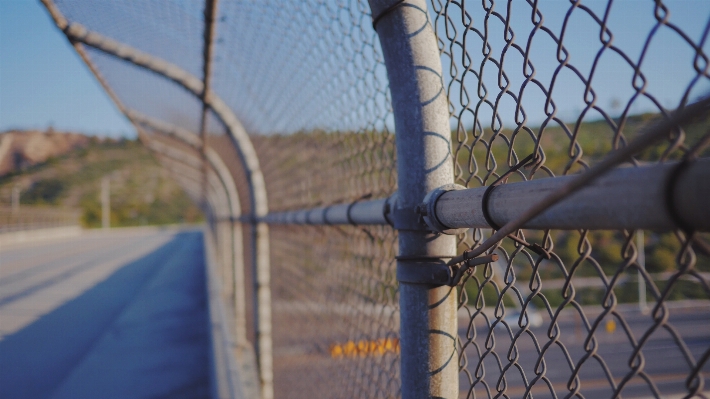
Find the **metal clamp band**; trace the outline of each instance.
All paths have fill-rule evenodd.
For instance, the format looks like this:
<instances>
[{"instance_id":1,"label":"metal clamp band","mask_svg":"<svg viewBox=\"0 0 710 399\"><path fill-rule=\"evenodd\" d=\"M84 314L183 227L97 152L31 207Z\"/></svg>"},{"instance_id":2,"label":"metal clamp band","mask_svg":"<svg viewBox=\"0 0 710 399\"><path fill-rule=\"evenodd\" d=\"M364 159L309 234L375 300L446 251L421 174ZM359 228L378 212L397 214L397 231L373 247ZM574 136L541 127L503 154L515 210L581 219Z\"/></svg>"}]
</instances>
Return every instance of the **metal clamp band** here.
<instances>
[{"instance_id":1,"label":"metal clamp band","mask_svg":"<svg viewBox=\"0 0 710 399\"><path fill-rule=\"evenodd\" d=\"M501 226L494 222L490 214L488 205L490 196L494 190L498 185L496 184L498 180L493 184L488 186L483 195L481 204L482 214L484 218L490 227L495 230L499 230Z\"/></svg>"},{"instance_id":2,"label":"metal clamp band","mask_svg":"<svg viewBox=\"0 0 710 399\"><path fill-rule=\"evenodd\" d=\"M451 280L451 269L444 260L436 258L431 258L427 257L418 259L413 258L411 259L399 257L397 261L397 280L400 282L414 284L422 284L436 286L441 286L448 285Z\"/></svg>"},{"instance_id":3,"label":"metal clamp band","mask_svg":"<svg viewBox=\"0 0 710 399\"><path fill-rule=\"evenodd\" d=\"M677 205L675 199L674 193L680 177L690 166L693 163L694 159L690 159L686 157L676 166L670 172L666 183L665 194L665 203L667 211L674 224L680 229L684 231L687 234L691 233L694 229L685 221L682 218L678 212Z\"/></svg>"},{"instance_id":4,"label":"metal clamp band","mask_svg":"<svg viewBox=\"0 0 710 399\"><path fill-rule=\"evenodd\" d=\"M377 25L382 18L392 12L405 3L406 0L399 0L381 12L377 16L373 18L372 26L375 31L377 30Z\"/></svg>"},{"instance_id":5,"label":"metal clamp band","mask_svg":"<svg viewBox=\"0 0 710 399\"><path fill-rule=\"evenodd\" d=\"M389 197L385 200L383 207L383 216L386 222L392 227L394 227L394 220L390 217L395 206L396 206L397 192L395 192Z\"/></svg>"},{"instance_id":6,"label":"metal clamp band","mask_svg":"<svg viewBox=\"0 0 710 399\"><path fill-rule=\"evenodd\" d=\"M499 185L506 181L508 177L522 167L532 165L537 158L534 153L529 155L510 168L510 169L495 180L486 190L482 198L482 213L487 223L495 230L499 230L501 226L494 222L489 210L489 199L494 189Z\"/></svg>"}]
</instances>

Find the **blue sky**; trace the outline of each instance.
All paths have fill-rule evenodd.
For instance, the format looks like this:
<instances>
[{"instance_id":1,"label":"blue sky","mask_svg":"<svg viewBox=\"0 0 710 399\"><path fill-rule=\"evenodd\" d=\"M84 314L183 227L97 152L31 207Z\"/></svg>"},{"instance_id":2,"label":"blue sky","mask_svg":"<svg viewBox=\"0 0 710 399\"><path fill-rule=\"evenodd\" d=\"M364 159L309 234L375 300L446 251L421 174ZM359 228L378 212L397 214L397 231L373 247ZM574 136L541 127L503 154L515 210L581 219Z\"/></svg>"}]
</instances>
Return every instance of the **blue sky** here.
<instances>
[{"instance_id":1,"label":"blue sky","mask_svg":"<svg viewBox=\"0 0 710 399\"><path fill-rule=\"evenodd\" d=\"M15 128L46 128L50 125L59 130L70 130L105 136L134 136L133 128L118 111L63 36L57 29L38 0L0 0L0 131ZM668 28L662 28L655 36L641 68L649 83L648 90L667 110L675 108L695 73L692 69L693 50ZM608 25L614 33L614 43L634 60L638 60L645 40L655 23L652 0L627 0L614 2ZM619 56L607 51L600 61L592 86L597 93L597 104L616 117L634 93L631 83L632 70ZM589 73L595 54L601 46L599 39L599 26L583 13L575 11L570 21L571 28L563 40L573 63L585 75ZM710 17L710 0L665 0L671 11L670 21L679 26L695 41L699 40ZM558 117L572 122L584 107L583 96L584 89L579 80L567 70L557 80L553 97L558 106ZM552 72L557 65L554 43L539 33L533 44L532 58L540 80L549 84ZM547 0L540 3L545 17L545 25L559 33L569 2L560 0ZM544 97L534 88L526 90L523 103L528 113L528 123L534 127L546 118L543 111ZM529 7L522 0L512 12L517 42L523 45L532 26L529 21ZM522 81L522 57L509 52L505 62L513 90L517 91ZM491 25L493 54L499 56L503 44L503 24L493 21ZM631 103L631 113L658 112L658 107L643 98ZM497 92L497 72L489 65L483 80L493 97ZM505 99L499 113L507 127L512 125L514 103ZM710 90L706 79L694 87L690 98L696 98ZM603 15L606 1L584 1L599 15ZM480 58L480 45L474 37L469 43L471 56ZM479 28L484 16L478 4L472 17ZM471 73L465 82L470 91L476 86ZM599 113L591 112L586 119L600 119ZM461 118L467 125L471 125L471 117L467 114ZM490 110L482 110L482 117L489 121ZM447 66L444 61L444 80L448 85ZM705 45L705 51L710 53L710 39Z\"/></svg>"},{"instance_id":2,"label":"blue sky","mask_svg":"<svg viewBox=\"0 0 710 399\"><path fill-rule=\"evenodd\" d=\"M133 128L114 106L60 31L54 25L45 9L38 0L0 0L0 131L17 128L31 128L44 129L52 125L57 130L70 130L105 136L135 136Z\"/></svg>"},{"instance_id":3,"label":"blue sky","mask_svg":"<svg viewBox=\"0 0 710 399\"><path fill-rule=\"evenodd\" d=\"M696 74L692 67L695 54L694 49L669 27L664 26L651 35L657 22L654 16L654 4L652 0L625 0L613 2L609 14L608 27L613 34L613 43L635 63L642 59L640 69L647 81L646 92L655 98L662 107L672 110L678 106L683 95ZM659 112L658 106L643 97L631 101L635 93L632 83L634 69L616 53L606 50L599 59L591 85L596 94L596 104L613 117L618 117L628 103L632 114ZM603 46L599 38L600 26L586 13L578 9L571 14L563 42L569 53L569 61L585 78L589 76L596 55ZM679 27L697 44L700 40L710 17L710 0L664 0L670 12L669 22ZM583 82L568 69L563 69L555 81L552 97L558 108L557 116L568 122L574 121L585 107ZM544 33L537 31L531 44L530 61L535 65L536 77L548 88L559 63L556 56L557 44ZM547 0L539 2L545 25L559 37L571 1ZM530 6L520 0L511 9L511 28L515 33L515 42L524 47L534 26L530 21ZM522 103L526 111L529 125L536 126L545 120L545 97L539 89L529 85L525 90ZM505 70L510 81L510 90L517 95L524 82L522 56L514 51L507 51L505 58ZM490 17L489 30L492 57L501 60L504 47L504 23ZM494 101L500 90L498 86L498 69L488 62L482 81L488 89L489 100ZM472 65L477 71L482 59L482 40L474 34L469 34L467 50L472 58ZM504 96L498 111L506 127L514 126L515 103L509 97ZM482 29L485 13L477 2L471 9L472 26ZM695 84L689 95L691 101L708 92L710 85L706 79ZM585 0L583 4L589 6L597 16L603 17L608 1ZM477 78L470 73L464 85L472 95L476 95ZM492 114L490 107L483 107L479 117L490 125ZM600 113L591 110L585 120L597 120L603 118ZM469 112L462 117L465 126L470 126L473 120ZM461 109L458 96L449 96L457 111ZM506 15L505 3L498 2L495 10ZM455 49L454 56L461 71L461 51ZM653 36L643 58L642 51L649 35ZM452 80L446 76L449 69L445 58L444 69L446 84ZM443 21L437 24L441 35L445 35ZM704 44L705 54L710 53L710 40ZM458 25L458 40L462 41L463 29ZM452 18L460 18L457 13Z\"/></svg>"}]
</instances>

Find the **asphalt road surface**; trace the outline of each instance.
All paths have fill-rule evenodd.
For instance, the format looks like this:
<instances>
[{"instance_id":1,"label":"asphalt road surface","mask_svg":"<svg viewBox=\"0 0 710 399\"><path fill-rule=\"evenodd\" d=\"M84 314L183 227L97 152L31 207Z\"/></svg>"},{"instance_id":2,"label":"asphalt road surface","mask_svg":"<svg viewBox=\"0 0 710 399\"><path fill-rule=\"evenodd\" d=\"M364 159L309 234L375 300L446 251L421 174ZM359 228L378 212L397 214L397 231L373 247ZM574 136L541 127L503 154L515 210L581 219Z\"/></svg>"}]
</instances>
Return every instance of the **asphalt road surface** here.
<instances>
[{"instance_id":1,"label":"asphalt road surface","mask_svg":"<svg viewBox=\"0 0 710 399\"><path fill-rule=\"evenodd\" d=\"M579 318L565 312L558 323L560 331L559 343L551 345L544 356L544 381L535 372L540 348L549 342L547 335L550 319L543 315L542 325L531 330L538 343L526 332L517 340L517 352L510 351L511 341L508 330L502 326L494 327L492 337L480 316L475 321L476 338L465 350L468 362L466 369L474 379L478 375L482 378L472 386L464 373L460 373L460 398L522 398L526 392L523 374L528 383L538 377L531 392L534 398L564 398L571 394L568 385L573 369L579 369L579 395L586 398L609 398L613 396L612 384L618 385L631 370L632 345L620 322L608 330L605 317L594 336L596 340L594 355L578 367L581 359L587 354L585 350L586 330ZM354 341L389 337L388 329L381 326L394 310L363 307L359 313L353 307L331 306L324 302L300 302L293 299L274 301L274 346L275 388L278 397L301 398L316 397L325 390L338 397L349 397L350 391L369 392L369 397L394 397L398 394L397 358L391 354L372 353L335 357L328 350L335 344L343 345L349 340ZM668 329L661 327L654 332L643 346L644 372L662 398L683 398L688 392L685 383L690 371L688 360ZM682 340L681 345L697 363L710 348L710 302L670 302L668 324ZM634 305L620 305L616 308L637 342L653 323L651 315L640 313ZM650 398L654 395L649 383L638 375L625 383L621 392L622 398ZM465 340L469 320L464 313L459 312L459 336ZM701 391L708 397L710 365L703 366L705 388ZM586 307L584 311L589 320L595 320L601 308ZM355 323L345 319L360 314ZM509 366L508 353L516 362ZM515 334L520 330L515 327L511 332Z\"/></svg>"},{"instance_id":2,"label":"asphalt road surface","mask_svg":"<svg viewBox=\"0 0 710 399\"><path fill-rule=\"evenodd\" d=\"M210 345L202 234L198 231L147 229L119 229L84 234L78 237L0 248L0 398L99 398L208 397L210 393L209 380Z\"/></svg>"},{"instance_id":3,"label":"asphalt road surface","mask_svg":"<svg viewBox=\"0 0 710 399\"><path fill-rule=\"evenodd\" d=\"M587 398L612 397L611 381L618 385L625 376L631 372L632 347L630 339L624 331L621 323L616 322L607 329L607 322L611 317L604 318L595 334L596 346L586 343L587 333L579 318L570 313L559 321L561 344L552 344L545 355L545 374L557 397L566 397L571 391L567 388L573 369L586 354L585 347L594 348L594 356L588 358L579 369L580 393ZM670 303L668 324L672 329L662 327L655 330L643 347L644 364L643 369L662 397L683 397L688 393L685 383L691 368L682 348L697 362L710 348L710 302ZM474 378L483 371L492 396L497 395L504 385L500 375L505 375L505 393L510 397L522 397L525 392L523 373L529 382L536 377L535 369L539 351L536 347L543 347L549 340L547 336L549 318L545 317L542 326L532 329L537 345L529 334L525 333L517 340L517 362L509 361L516 358L516 351L510 351L511 343L507 329L501 326L495 327L493 331L495 344L494 349L498 359L491 353L481 357L473 344L466 351L469 363L467 369ZM640 312L632 306L624 305L619 307L619 313L627 324L634 340L638 342L644 333L653 325L651 316ZM624 398L654 397L649 382L636 375L625 384L621 393ZM475 340L481 353L485 352L489 330L479 317L476 324L478 335ZM536 398L554 397L546 381L537 380L532 391ZM709 388L710 364L703 366L706 395ZM479 381L474 388L477 397L487 397L485 387ZM600 309L584 308L588 318L594 321ZM462 377L460 390L465 394L471 387L469 381ZM459 334L466 337L466 319L461 317ZM562 347L568 352L573 365L569 364ZM674 338L674 334L683 341L679 344ZM510 331L514 334L520 330L516 327ZM501 371L512 363L506 372Z\"/></svg>"}]
</instances>

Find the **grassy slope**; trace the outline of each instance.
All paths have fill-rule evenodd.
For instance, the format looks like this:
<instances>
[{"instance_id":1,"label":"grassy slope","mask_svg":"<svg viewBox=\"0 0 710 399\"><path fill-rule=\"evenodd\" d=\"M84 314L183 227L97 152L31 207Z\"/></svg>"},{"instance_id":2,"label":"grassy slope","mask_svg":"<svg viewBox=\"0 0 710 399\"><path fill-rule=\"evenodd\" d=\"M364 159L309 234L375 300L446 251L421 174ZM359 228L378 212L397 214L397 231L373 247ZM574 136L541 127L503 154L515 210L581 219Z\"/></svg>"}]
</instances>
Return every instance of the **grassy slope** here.
<instances>
[{"instance_id":1,"label":"grassy slope","mask_svg":"<svg viewBox=\"0 0 710 399\"><path fill-rule=\"evenodd\" d=\"M623 274L636 279L636 270L631 267L624 268L626 258L631 256L624 233L617 231L551 231L555 254L560 257L568 271L579 277L597 277L601 271L609 277L623 267ZM676 258L681 248L680 242L674 233L645 232L646 270L651 273L672 272L678 269L680 260ZM614 141L613 131L606 121L583 122L576 133L576 139L583 152L582 159L591 166L604 158L612 149ZM558 175L565 173L565 169L570 166L570 134L574 134L574 124L567 124L568 133L560 126L553 123L545 128L542 138L542 146L546 155L545 165ZM698 282L680 281L668 296L672 299L697 298L707 298L707 293ZM625 139L631 140L659 116L651 114L630 116L623 129ZM496 172L501 173L508 169L506 162L510 146L503 140L498 139L493 142L491 152L498 162ZM597 304L603 299L605 291L601 289L587 288L577 290L577 300L584 304ZM635 282L616 285L615 292L620 303L637 301L637 290ZM649 147L636 158L643 162L657 162L668 148L667 141ZM692 145L708 131L708 122L700 122L685 127L686 143ZM533 151L533 141L522 131L513 145L520 159ZM532 265L519 261L515 263L517 280L526 286L532 274ZM559 267L552 262L548 262L537 270L542 278L557 279L563 276ZM695 269L704 272L710 271L710 257L697 250ZM479 146L472 154L481 169L486 164L485 147ZM543 232L525 230L528 241L543 243ZM562 299L559 290L548 291L544 292L551 303L558 304ZM458 164L466 165L472 153L465 150L457 152ZM482 291L489 303L495 303L496 294L490 286ZM479 294L473 285L466 285L470 302ZM502 246L509 254L516 250L510 241L504 240ZM683 154L679 151L673 151L666 158L676 161ZM574 165L566 173L574 174L582 171L581 165ZM500 134L511 138L512 131L504 130ZM659 279L656 283L659 288L665 287L665 281ZM484 131L483 138L488 139L493 134L489 131ZM699 235L708 241L710 234L703 233ZM461 177L466 179L471 175L465 170ZM710 150L705 150L701 156L710 156ZM469 132L466 144L470 145L472 140ZM478 176L484 175L486 170L479 170ZM533 133L538 134L540 129L535 129ZM649 292L649 301L654 296ZM456 143L455 131L452 136Z\"/></svg>"},{"instance_id":2,"label":"grassy slope","mask_svg":"<svg viewBox=\"0 0 710 399\"><path fill-rule=\"evenodd\" d=\"M101 206L99 198L101 179L105 176L110 176L111 186L111 226L130 226L197 222L203 218L198 209L141 144L134 140L121 140L117 141L93 139L86 148L74 150L63 156L50 159L44 163L0 178L0 201L9 204L11 188L17 183L22 187L21 203L79 208L82 213L82 222L85 227L98 227L101 223Z\"/></svg>"}]
</instances>

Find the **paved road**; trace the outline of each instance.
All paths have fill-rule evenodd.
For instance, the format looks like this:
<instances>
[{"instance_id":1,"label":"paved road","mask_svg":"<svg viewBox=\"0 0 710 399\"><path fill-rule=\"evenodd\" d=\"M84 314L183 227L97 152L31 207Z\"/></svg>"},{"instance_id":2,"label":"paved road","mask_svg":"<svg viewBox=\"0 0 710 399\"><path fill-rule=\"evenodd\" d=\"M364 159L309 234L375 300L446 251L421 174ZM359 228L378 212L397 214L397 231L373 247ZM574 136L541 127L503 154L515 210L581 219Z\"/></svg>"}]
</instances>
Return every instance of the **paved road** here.
<instances>
[{"instance_id":1,"label":"paved road","mask_svg":"<svg viewBox=\"0 0 710 399\"><path fill-rule=\"evenodd\" d=\"M629 365L632 349L629 339L618 322L613 332L606 331L604 320L595 336L598 343L596 355L585 362L581 369L581 392L586 398L610 397L612 392L605 367L617 385L631 369ZM655 331L644 346L643 353L645 361L644 369L663 397L672 397L686 393L685 382L690 370L688 362L668 329L661 328ZM705 352L710 350L710 303L695 303L683 305L671 304L669 323L683 340L688 352L697 361ZM535 377L535 363L538 358L538 351L530 334L523 334L517 344L520 369L514 366L505 373L507 388L506 393L511 397L521 397L525 392L521 370L529 381ZM545 355L546 373L558 397L565 397L569 392L567 385L571 375L570 367L560 345L554 344ZM493 396L497 394L496 388L503 368L509 363L507 359L511 341L505 328L497 326L494 330L496 353L500 356L501 368L492 354L484 356L485 377ZM585 334L581 322L570 314L559 323L561 342L575 365L585 354ZM640 313L632 307L622 306L619 310L637 341L651 325L651 317ZM648 383L638 376L627 382L622 392L624 398L653 397ZM468 370L474 376L481 357L476 354L475 348L471 347L466 351L469 362ZM549 341L546 337L549 319L545 319L543 326L532 330L540 346L544 345ZM539 398L553 397L544 381L538 381L533 392ZM481 350L485 350L485 338L489 330L479 324L477 342ZM705 374L705 391L710 384L710 364L702 368ZM476 390L476 397L486 397L484 387L479 383ZM469 389L468 382L461 380L461 391ZM460 328L460 335L466 335L465 328ZM591 307L589 316L595 316ZM459 325L466 323L464 318Z\"/></svg>"},{"instance_id":2,"label":"paved road","mask_svg":"<svg viewBox=\"0 0 710 399\"><path fill-rule=\"evenodd\" d=\"M371 391L373 396L387 397L396 393L396 373L392 367L397 361L394 356L373 354L332 358L328 350L330 344L343 344L348 340L385 338L388 330L382 327L394 309L380 309L376 306L330 306L322 302L293 300L274 301L274 327L275 389L282 397L301 398L315 397L325 387L331 392L347 392L351 385L362 384L358 389ZM633 349L619 322L614 332L607 332L604 319L596 336L598 345L595 358L588 359L580 369L581 393L586 398L608 398L612 396L611 385L602 366L601 359L616 385L630 371L629 362ZM661 328L652 334L643 351L645 362L644 369L663 398L681 398L686 394L685 381L690 370L686 359L668 330ZM710 348L710 301L702 302L669 303L670 314L669 323L681 337L689 353L697 360ZM554 391L554 397L544 380L538 380L532 392L535 398L565 398L569 393L567 383L572 373L560 345L555 344L545 354L545 373ZM536 377L535 364L539 356L534 341L528 333L517 340L518 362L505 372L506 394L510 399L523 397L525 390L521 370L529 381ZM490 397L495 397L502 369L508 364L507 356L511 341L505 328L497 327L493 332L494 352L484 356L484 380L490 391ZM558 324L561 331L560 340L575 366L585 354L585 335L581 322L570 314L564 314ZM618 309L637 341L651 325L651 316L642 314L633 306L620 305ZM647 382L635 376L623 387L622 398L653 398ZM478 317L475 342L482 353L486 350L488 330ZM466 350L468 361L467 370L475 377L480 357L472 344ZM547 343L548 318L544 317L542 326L531 330L541 347ZM460 376L460 397L465 398L470 386L463 372ZM468 319L460 311L459 335L464 340ZM479 382L475 388L475 398L489 398L483 383ZM709 386L710 363L704 366L706 397ZM594 319L601 309L590 307L584 310L590 319ZM345 317L352 317L360 313L359 322L346 322Z\"/></svg>"},{"instance_id":3,"label":"paved road","mask_svg":"<svg viewBox=\"0 0 710 399\"><path fill-rule=\"evenodd\" d=\"M118 230L95 232L74 238L37 244L0 248L0 398L98 398L209 397L210 345L202 238L201 232L151 229Z\"/></svg>"}]
</instances>

